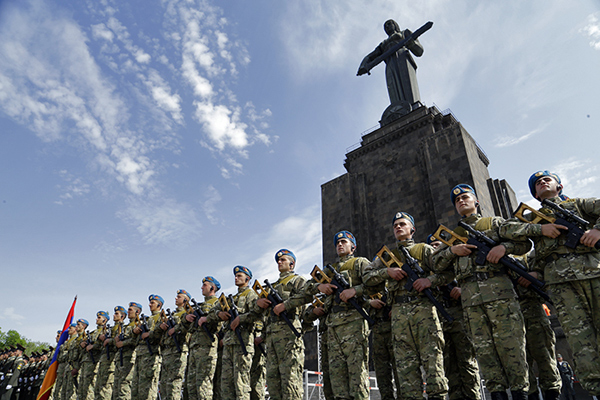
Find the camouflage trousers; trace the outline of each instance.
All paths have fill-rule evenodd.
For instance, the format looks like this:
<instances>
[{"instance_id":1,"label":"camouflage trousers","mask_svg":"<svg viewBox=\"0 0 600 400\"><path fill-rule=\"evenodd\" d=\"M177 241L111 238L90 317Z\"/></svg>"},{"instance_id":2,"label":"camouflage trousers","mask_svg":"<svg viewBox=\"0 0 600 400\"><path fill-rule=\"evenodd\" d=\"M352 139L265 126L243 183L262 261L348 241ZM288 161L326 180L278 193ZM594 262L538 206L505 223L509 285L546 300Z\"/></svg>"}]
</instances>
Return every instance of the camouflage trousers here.
<instances>
[{"instance_id":1,"label":"camouflage trousers","mask_svg":"<svg viewBox=\"0 0 600 400\"><path fill-rule=\"evenodd\" d=\"M223 352L223 348L222 341L219 341L220 343L217 348L217 359L215 371L213 381L213 400L222 400L221 393L221 374L222 368Z\"/></svg>"},{"instance_id":2,"label":"camouflage trousers","mask_svg":"<svg viewBox=\"0 0 600 400\"><path fill-rule=\"evenodd\" d=\"M394 389L394 379L397 385L399 382L397 375L396 376L395 359L393 349L391 329L391 320L377 322L373 329L373 334L372 349L373 361L380 395L382 400L395 400Z\"/></svg>"},{"instance_id":3,"label":"camouflage trousers","mask_svg":"<svg viewBox=\"0 0 600 400\"><path fill-rule=\"evenodd\" d=\"M118 350L115 356L115 364L114 381L112 397L113 400L131 400L131 388L136 354L128 351L123 351L123 356L122 358L123 362L121 366L121 358Z\"/></svg>"},{"instance_id":4,"label":"camouflage trousers","mask_svg":"<svg viewBox=\"0 0 600 400\"><path fill-rule=\"evenodd\" d=\"M73 377L71 373L73 369L70 365L66 365L64 370L63 379L62 390L60 396L60 400L76 400L76 384L77 376Z\"/></svg>"},{"instance_id":5,"label":"camouflage trousers","mask_svg":"<svg viewBox=\"0 0 600 400\"><path fill-rule=\"evenodd\" d=\"M250 400L265 400L265 385L266 381L265 372L265 357L259 348L256 344L254 347L254 354L252 358L252 363L250 371ZM263 343L263 349L265 348Z\"/></svg>"},{"instance_id":6,"label":"camouflage trousers","mask_svg":"<svg viewBox=\"0 0 600 400\"><path fill-rule=\"evenodd\" d=\"M217 361L217 344L213 342L210 347L196 346L190 349L187 368L187 375L186 382L189 399L197 400L213 400L213 385Z\"/></svg>"},{"instance_id":7,"label":"camouflage trousers","mask_svg":"<svg viewBox=\"0 0 600 400\"><path fill-rule=\"evenodd\" d=\"M156 348L152 356L148 351L145 344L136 349L136 356L131 386L131 397L135 400L156 400L158 393L158 387L161 364L161 356Z\"/></svg>"},{"instance_id":8,"label":"camouflage trousers","mask_svg":"<svg viewBox=\"0 0 600 400\"><path fill-rule=\"evenodd\" d=\"M327 330L326 328L319 332L319 339L321 359L321 366L320 366L322 374L323 389L323 393L326 400L334 400L333 390L331 385L330 372L329 373L328 344Z\"/></svg>"},{"instance_id":9,"label":"camouflage trousers","mask_svg":"<svg viewBox=\"0 0 600 400\"><path fill-rule=\"evenodd\" d=\"M502 299L475 306L465 307L463 310L465 323L468 328L474 343L479 366L489 392L501 392L510 388L511 391L528 391L528 368L525 350L525 331L523 317L516 299Z\"/></svg>"},{"instance_id":10,"label":"camouflage trousers","mask_svg":"<svg viewBox=\"0 0 600 400\"><path fill-rule=\"evenodd\" d=\"M59 363L58 367L57 368L55 384L52 390L51 396L51 400L61 400L60 394L63 386L64 378L65 363Z\"/></svg>"},{"instance_id":11,"label":"camouflage trousers","mask_svg":"<svg viewBox=\"0 0 600 400\"><path fill-rule=\"evenodd\" d=\"M115 353L110 354L111 359L107 359L106 354L102 355L99 362L94 391L94 400L110 400L112 395L114 381L115 361Z\"/></svg>"},{"instance_id":12,"label":"camouflage trousers","mask_svg":"<svg viewBox=\"0 0 600 400\"><path fill-rule=\"evenodd\" d=\"M94 390L96 374L98 363L93 363L90 361L82 361L79 373L79 386L77 390L77 394L78 400L94 400Z\"/></svg>"},{"instance_id":13,"label":"camouflage trousers","mask_svg":"<svg viewBox=\"0 0 600 400\"><path fill-rule=\"evenodd\" d=\"M183 383L188 357L187 346L182 346L182 351L181 353L174 347L165 348L162 352L162 365L160 375L160 386L161 400L180 400Z\"/></svg>"},{"instance_id":14,"label":"camouflage trousers","mask_svg":"<svg viewBox=\"0 0 600 400\"><path fill-rule=\"evenodd\" d=\"M475 353L474 345L464 325L462 307L450 307L446 309L450 315L454 318L454 322L449 322L443 318L442 322L445 342L444 349L444 367L445 375L448 380L449 388L449 399L453 400L466 399L477 400L481 399L479 369Z\"/></svg>"},{"instance_id":15,"label":"camouflage trousers","mask_svg":"<svg viewBox=\"0 0 600 400\"><path fill-rule=\"evenodd\" d=\"M269 332L266 339L267 359L266 365L267 369L266 376L270 399L273 400L302 400L303 396L303 388L304 348L304 343L302 337L297 338L291 330L286 325L278 330Z\"/></svg>"},{"instance_id":16,"label":"camouflage trousers","mask_svg":"<svg viewBox=\"0 0 600 400\"><path fill-rule=\"evenodd\" d=\"M442 328L435 307L426 299L419 299L408 303L396 304L392 305L392 329L394 353L396 361L397 374L401 378L398 385L400 398L407 399L423 399L423 381L421 371L421 366L426 373L427 393L428 397L444 398L448 391L448 383L444 374L443 353L444 341Z\"/></svg>"},{"instance_id":17,"label":"camouflage trousers","mask_svg":"<svg viewBox=\"0 0 600 400\"><path fill-rule=\"evenodd\" d=\"M586 280L574 281L550 285L551 295L557 310L560 323L563 328L568 342L573 352L574 369L584 389L594 396L600 396L600 278Z\"/></svg>"},{"instance_id":18,"label":"camouflage trousers","mask_svg":"<svg viewBox=\"0 0 600 400\"><path fill-rule=\"evenodd\" d=\"M250 400L250 370L254 353L254 346L246 344L248 355L243 355L241 345L239 344L228 344L223 347L222 367L221 372L220 393L223 400Z\"/></svg>"},{"instance_id":19,"label":"camouflage trousers","mask_svg":"<svg viewBox=\"0 0 600 400\"><path fill-rule=\"evenodd\" d=\"M539 299L533 298L525 298L520 301L521 310L524 318L526 331L526 346L527 362L529 366L529 389L528 394L537 393L538 389L537 380L533 370L533 364L536 363L539 371L539 383L543 391L552 390L560 391L562 385L555 355L555 348L556 340L554 332L551 327L550 322Z\"/></svg>"},{"instance_id":20,"label":"camouflage trousers","mask_svg":"<svg viewBox=\"0 0 600 400\"><path fill-rule=\"evenodd\" d=\"M330 379L334 396L336 400L346 399L365 400L369 398L368 373L368 338L369 334L366 321L362 318L344 324L333 326L328 326L327 330Z\"/></svg>"}]
</instances>

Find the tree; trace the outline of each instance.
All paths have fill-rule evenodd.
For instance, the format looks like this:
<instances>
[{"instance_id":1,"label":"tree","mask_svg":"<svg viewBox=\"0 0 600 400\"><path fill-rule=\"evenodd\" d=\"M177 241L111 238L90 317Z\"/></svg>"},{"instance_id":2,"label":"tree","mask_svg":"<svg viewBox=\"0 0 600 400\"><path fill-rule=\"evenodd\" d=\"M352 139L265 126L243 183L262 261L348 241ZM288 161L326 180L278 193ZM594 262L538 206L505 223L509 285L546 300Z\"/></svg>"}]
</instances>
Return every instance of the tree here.
<instances>
[{"instance_id":1,"label":"tree","mask_svg":"<svg viewBox=\"0 0 600 400\"><path fill-rule=\"evenodd\" d=\"M43 342L35 342L28 339L22 336L15 330L10 330L4 333L0 326L0 349L4 349L21 344L25 349L25 354L30 354L33 352L44 350L49 348L51 346L47 343Z\"/></svg>"}]
</instances>

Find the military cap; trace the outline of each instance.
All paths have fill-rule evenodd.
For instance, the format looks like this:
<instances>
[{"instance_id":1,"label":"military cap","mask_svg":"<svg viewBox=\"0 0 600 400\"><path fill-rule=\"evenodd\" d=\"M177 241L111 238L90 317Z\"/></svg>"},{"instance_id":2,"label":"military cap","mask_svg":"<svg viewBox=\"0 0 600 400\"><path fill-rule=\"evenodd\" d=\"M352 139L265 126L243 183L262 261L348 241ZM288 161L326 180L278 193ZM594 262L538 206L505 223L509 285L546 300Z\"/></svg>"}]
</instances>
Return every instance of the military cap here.
<instances>
[{"instance_id":1,"label":"military cap","mask_svg":"<svg viewBox=\"0 0 600 400\"><path fill-rule=\"evenodd\" d=\"M403 212L399 212L395 214L395 215L392 222L393 224L396 220L404 218L404 219L410 221L413 226L415 225L414 220L414 219L410 214Z\"/></svg>"},{"instance_id":2,"label":"military cap","mask_svg":"<svg viewBox=\"0 0 600 400\"><path fill-rule=\"evenodd\" d=\"M80 323L87 325L85 326L89 326L89 322L85 319L81 318L77 320L77 324L78 323L82 322Z\"/></svg>"},{"instance_id":3,"label":"military cap","mask_svg":"<svg viewBox=\"0 0 600 400\"><path fill-rule=\"evenodd\" d=\"M153 294L151 294L148 299L150 301L155 300L161 303L161 305L164 305L164 300L161 296Z\"/></svg>"},{"instance_id":4,"label":"military cap","mask_svg":"<svg viewBox=\"0 0 600 400\"><path fill-rule=\"evenodd\" d=\"M472 187L470 185L466 184L457 184L452 190L451 195L451 199L453 206L455 203L456 197L464 193L469 193L477 197L476 193Z\"/></svg>"},{"instance_id":5,"label":"military cap","mask_svg":"<svg viewBox=\"0 0 600 400\"><path fill-rule=\"evenodd\" d=\"M431 244L433 242L439 240L437 239L432 235L434 234L429 234L427 237L426 242L427 244Z\"/></svg>"},{"instance_id":6,"label":"military cap","mask_svg":"<svg viewBox=\"0 0 600 400\"><path fill-rule=\"evenodd\" d=\"M276 262L278 262L279 258L280 258L285 255L291 257L296 263L296 258L293 252L287 249L280 249L277 253L276 251L275 258Z\"/></svg>"},{"instance_id":7,"label":"military cap","mask_svg":"<svg viewBox=\"0 0 600 400\"><path fill-rule=\"evenodd\" d=\"M15 350L18 350L25 351L25 347L19 343L17 343L16 346Z\"/></svg>"},{"instance_id":8,"label":"military cap","mask_svg":"<svg viewBox=\"0 0 600 400\"><path fill-rule=\"evenodd\" d=\"M245 273L247 275L251 278L252 278L252 272L247 267L241 266L237 265L239 266L235 266L233 270L234 275L238 273L239 272Z\"/></svg>"},{"instance_id":9,"label":"military cap","mask_svg":"<svg viewBox=\"0 0 600 400\"><path fill-rule=\"evenodd\" d=\"M203 284L204 282L208 282L214 284L216 288L216 290L220 290L221 286L220 282L213 277L211 276L207 276L202 280Z\"/></svg>"},{"instance_id":10,"label":"military cap","mask_svg":"<svg viewBox=\"0 0 600 400\"><path fill-rule=\"evenodd\" d=\"M188 297L188 299L191 299L192 298L190 294L185 290L183 289L179 289L177 292L177 294L182 294Z\"/></svg>"},{"instance_id":11,"label":"military cap","mask_svg":"<svg viewBox=\"0 0 600 400\"><path fill-rule=\"evenodd\" d=\"M72 323L71 322L70 327L75 327L78 325L76 323Z\"/></svg>"},{"instance_id":12,"label":"military cap","mask_svg":"<svg viewBox=\"0 0 600 400\"><path fill-rule=\"evenodd\" d=\"M345 238L349 240L356 246L356 240L354 236L351 232L347 231L344 230L339 232L334 235L334 245L337 245L337 243L340 239Z\"/></svg>"},{"instance_id":13,"label":"military cap","mask_svg":"<svg viewBox=\"0 0 600 400\"><path fill-rule=\"evenodd\" d=\"M528 183L529 188L531 193L533 197L537 199L536 194L536 188L535 186L537 181L541 178L547 176L551 177L556 180L559 186L559 196L562 192L562 186L560 177L556 174L546 170L542 171L538 171L530 176Z\"/></svg>"},{"instance_id":14,"label":"military cap","mask_svg":"<svg viewBox=\"0 0 600 400\"><path fill-rule=\"evenodd\" d=\"M130 302L129 305L129 307L135 307L139 309L141 312L142 308L142 305L140 303L134 302Z\"/></svg>"},{"instance_id":15,"label":"military cap","mask_svg":"<svg viewBox=\"0 0 600 400\"><path fill-rule=\"evenodd\" d=\"M104 311L98 311L97 313L97 317L103 316L101 317L103 317L107 320L111 319L110 318L108 312Z\"/></svg>"},{"instance_id":16,"label":"military cap","mask_svg":"<svg viewBox=\"0 0 600 400\"><path fill-rule=\"evenodd\" d=\"M114 312L120 312L124 315L126 315L126 311L124 307L120 306L115 306L114 308Z\"/></svg>"}]
</instances>

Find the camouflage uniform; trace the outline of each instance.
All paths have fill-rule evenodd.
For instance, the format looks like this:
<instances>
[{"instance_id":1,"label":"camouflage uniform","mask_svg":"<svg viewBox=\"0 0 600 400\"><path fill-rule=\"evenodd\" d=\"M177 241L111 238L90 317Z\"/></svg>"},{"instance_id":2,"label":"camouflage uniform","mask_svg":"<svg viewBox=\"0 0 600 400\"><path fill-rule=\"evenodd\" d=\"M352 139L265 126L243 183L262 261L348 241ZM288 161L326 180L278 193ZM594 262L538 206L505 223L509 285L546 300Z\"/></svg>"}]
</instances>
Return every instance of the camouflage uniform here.
<instances>
[{"instance_id":1,"label":"camouflage uniform","mask_svg":"<svg viewBox=\"0 0 600 400\"><path fill-rule=\"evenodd\" d=\"M266 367L266 358L260 348L265 349L265 345L263 341L260 345L254 344L254 353L250 370L250 400L265 400ZM257 323L257 329L263 330L262 323Z\"/></svg>"},{"instance_id":2,"label":"camouflage uniform","mask_svg":"<svg viewBox=\"0 0 600 400\"><path fill-rule=\"evenodd\" d=\"M136 356L136 350L138 338L132 331L136 325L135 320L131 320L125 327L124 323L119 323L117 330L121 327L123 338L122 342L123 346L116 351L115 362L114 383L112 397L113 400L128 400L132 398L131 392L131 388L133 376L133 372Z\"/></svg>"},{"instance_id":3,"label":"camouflage uniform","mask_svg":"<svg viewBox=\"0 0 600 400\"><path fill-rule=\"evenodd\" d=\"M318 319L319 321L317 329L318 334L320 357L320 371L322 374L322 385L323 394L326 400L334 400L333 390L331 384L329 368L328 354L327 341L328 343L327 334L326 315L319 317L313 313L314 305L309 305L304 312L303 317L303 325L311 324Z\"/></svg>"},{"instance_id":4,"label":"camouflage uniform","mask_svg":"<svg viewBox=\"0 0 600 400\"><path fill-rule=\"evenodd\" d=\"M448 313L453 317L454 321L450 322L442 318L442 325L445 343L444 350L444 371L449 384L449 400L458 400L463 399L478 400L481 398L479 369L477 361L473 342L466 329L463 317L463 310L460 299L456 300L452 299L449 294L451 289L448 285L441 287L441 295L440 301Z\"/></svg>"},{"instance_id":5,"label":"camouflage uniform","mask_svg":"<svg viewBox=\"0 0 600 400\"><path fill-rule=\"evenodd\" d=\"M67 339L60 347L58 350L59 352L57 356L58 367L57 368L55 384L51 395L54 400L61 400L61 395L65 377L64 376L64 372L66 368L67 362L67 352L68 346L67 344L69 339Z\"/></svg>"},{"instance_id":6,"label":"camouflage uniform","mask_svg":"<svg viewBox=\"0 0 600 400\"><path fill-rule=\"evenodd\" d=\"M189 399L197 400L211 400L213 397L214 378L216 369L217 359L217 350L219 338L215 333L217 324L205 323L209 330L213 335L211 340L202 327L198 326L196 319L192 324L183 319L182 324L190 332L189 345L188 369L186 381ZM200 304L201 309L205 314L209 314L217 302L217 296L205 297L204 302Z\"/></svg>"},{"instance_id":7,"label":"camouflage uniform","mask_svg":"<svg viewBox=\"0 0 600 400\"><path fill-rule=\"evenodd\" d=\"M94 400L111 400L114 382L115 361L118 351L114 343L114 338L118 333L118 326L116 325L110 328L110 337L106 346L102 346L94 391ZM104 335L106 336L107 331L105 328Z\"/></svg>"},{"instance_id":8,"label":"camouflage uniform","mask_svg":"<svg viewBox=\"0 0 600 400\"><path fill-rule=\"evenodd\" d=\"M146 340L141 338L142 333L138 334L137 342L135 364L134 363L131 391L131 397L135 400L156 400L158 393L158 387L161 364L161 357L159 344L162 332L158 326L160 324L161 310L155 310L147 321L149 332L148 341L152 349L151 355Z\"/></svg>"},{"instance_id":9,"label":"camouflage uniform","mask_svg":"<svg viewBox=\"0 0 600 400\"><path fill-rule=\"evenodd\" d=\"M81 362L81 369L79 373L79 386L77 394L79 400L94 400L94 389L96 376L96 372L101 354L101 348L104 348L97 340L101 333L101 326L99 326L93 332L89 333L89 341L94 347L89 352L84 348L81 349L81 353L82 357ZM83 340L84 344L88 340L87 333Z\"/></svg>"},{"instance_id":10,"label":"camouflage uniform","mask_svg":"<svg viewBox=\"0 0 600 400\"><path fill-rule=\"evenodd\" d=\"M255 314L249 312L251 307L257 301L257 296L255 292L246 286L238 288L238 292L233 298L239 312L240 322L239 328L248 354L243 356L242 349L234 330L226 327L223 341L224 343L220 385L221 393L221 398L225 400L250 400L250 369L254 352L254 332ZM217 304L213 313L208 316L208 320L212 323L217 323L220 319L217 314L221 309L220 304Z\"/></svg>"},{"instance_id":11,"label":"camouflage uniform","mask_svg":"<svg viewBox=\"0 0 600 400\"><path fill-rule=\"evenodd\" d=\"M72 370L79 370L80 365L81 351L80 343L83 339L83 335L79 334L72 336L74 337L68 341L69 345L67 355L67 359L68 365L65 369L63 387L62 400L76 400L76 385L78 385L78 375L72 376Z\"/></svg>"},{"instance_id":12,"label":"camouflage uniform","mask_svg":"<svg viewBox=\"0 0 600 400\"><path fill-rule=\"evenodd\" d=\"M399 396L405 399L421 399L423 395L423 381L421 371L421 366L426 373L427 393L429 398L442 398L448 393L448 383L444 374L443 359L443 352L444 342L442 328L435 307L422 293L417 293L413 288L410 292L405 288L407 278L397 281L390 278L387 268L380 259L376 258L365 270L363 278L367 285L376 285L387 280L391 298L393 299L392 312L392 340L396 364L397 374L401 379L398 385L400 391ZM398 241L398 247L403 246L418 261L425 273L423 277L429 280L434 287L446 283L451 280L451 273L447 273L428 275L433 270L431 258L434 249L426 244L417 244L412 240ZM405 262L404 255L396 249L392 250L400 262Z\"/></svg>"},{"instance_id":13,"label":"camouflage uniform","mask_svg":"<svg viewBox=\"0 0 600 400\"><path fill-rule=\"evenodd\" d=\"M255 311L267 316L266 328L267 380L270 399L275 400L287 399L292 400L299 400L303 398L302 374L304 366L304 343L302 337L297 338L283 319L273 313L271 308L264 310L255 305ZM280 273L279 280L272 285L284 301L290 297L301 292L306 282L304 278L291 272ZM300 318L304 307L286 309L287 315L299 333L302 329Z\"/></svg>"},{"instance_id":14,"label":"camouflage uniform","mask_svg":"<svg viewBox=\"0 0 600 400\"><path fill-rule=\"evenodd\" d=\"M373 362L375 370L379 392L382 400L395 400L394 389L394 380L397 384L400 382L397 376L395 365L396 365L393 348L390 344L392 341L391 317L382 315L382 310L388 311L386 306L371 316L378 322L373 328L372 347Z\"/></svg>"},{"instance_id":15,"label":"camouflage uniform","mask_svg":"<svg viewBox=\"0 0 600 400\"><path fill-rule=\"evenodd\" d=\"M161 399L168 400L174 399L177 400L181 398L181 392L183 384L183 380L187 364L188 354L188 335L181 322L185 315L185 310L181 307L172 315L176 323L173 336L168 335L168 330L164 332L158 327L155 331L158 333L163 332L160 342L160 346L162 358L162 365L160 379ZM175 343L173 337L177 339L181 352L177 348Z\"/></svg>"},{"instance_id":16,"label":"camouflage uniform","mask_svg":"<svg viewBox=\"0 0 600 400\"><path fill-rule=\"evenodd\" d=\"M327 345L329 368L333 392L336 399L368 399L369 395L368 380L368 343L369 329L365 320L353 306L343 301L333 304L334 295L330 295L325 299L326 307L329 311L326 318L327 330ZM362 282L363 268L370 263L367 259L350 255L339 259L331 266L340 273L344 274L350 285L356 292L355 297L358 303L363 305L367 303L362 294L367 294ZM312 280L305 285L303 293L289 299L285 302L287 310L310 302L313 295L318 293L319 283ZM325 273L330 274L327 268Z\"/></svg>"},{"instance_id":17,"label":"camouflage uniform","mask_svg":"<svg viewBox=\"0 0 600 400\"><path fill-rule=\"evenodd\" d=\"M476 250L467 256L461 257L454 255L446 245L442 245L435 253L436 267L443 271L453 269L462 291L461 298L466 325L473 339L479 365L489 391L501 395L509 388L513 391L513 395L522 398L528 390L528 368L525 351L525 332L523 319L513 286L505 267L485 261L484 265L478 265L475 261L477 254ZM500 241L499 228L504 219L497 217L483 218L479 215L471 215L461 220L482 232L506 248L506 254L522 254L529 250L530 244L525 241L518 242ZM455 231L460 236L467 237L469 233L459 226Z\"/></svg>"},{"instance_id":18,"label":"camouflage uniform","mask_svg":"<svg viewBox=\"0 0 600 400\"><path fill-rule=\"evenodd\" d=\"M592 395L600 396L600 348L598 339L600 320L600 251L580 244L574 249L566 247L566 233L554 239L541 235L541 224L529 224L513 221L503 227L502 234L508 237L517 239L532 238L535 248L535 260L532 269L540 274L540 278L545 280L558 313L558 317L574 356L575 370L584 388ZM588 228L600 229L600 200L591 198L587 199L576 198L563 201L558 197L548 199L590 222ZM552 209L542 208L541 213L554 216Z\"/></svg>"}]
</instances>

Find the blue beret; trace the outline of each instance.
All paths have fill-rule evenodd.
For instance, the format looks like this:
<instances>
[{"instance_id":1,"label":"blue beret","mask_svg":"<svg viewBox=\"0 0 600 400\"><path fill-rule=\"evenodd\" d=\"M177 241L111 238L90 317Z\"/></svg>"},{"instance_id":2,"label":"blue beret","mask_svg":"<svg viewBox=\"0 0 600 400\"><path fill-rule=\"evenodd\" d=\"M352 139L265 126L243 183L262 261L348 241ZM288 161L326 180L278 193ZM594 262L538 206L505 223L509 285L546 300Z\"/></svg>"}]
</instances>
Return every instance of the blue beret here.
<instances>
[{"instance_id":1,"label":"blue beret","mask_svg":"<svg viewBox=\"0 0 600 400\"><path fill-rule=\"evenodd\" d=\"M82 319L78 319L77 322L77 323L81 323L80 322L86 325L87 326L89 326L89 322L85 319L81 318Z\"/></svg>"},{"instance_id":2,"label":"blue beret","mask_svg":"<svg viewBox=\"0 0 600 400\"><path fill-rule=\"evenodd\" d=\"M129 307L135 307L140 309L140 311L141 311L143 307L142 306L140 303L134 302L130 302L129 305Z\"/></svg>"},{"instance_id":3,"label":"blue beret","mask_svg":"<svg viewBox=\"0 0 600 400\"><path fill-rule=\"evenodd\" d=\"M208 282L214 284L216 288L216 290L220 290L221 286L220 282L213 277L211 276L207 276L202 280L203 284L204 282Z\"/></svg>"},{"instance_id":4,"label":"blue beret","mask_svg":"<svg viewBox=\"0 0 600 400\"><path fill-rule=\"evenodd\" d=\"M122 314L126 315L127 312L126 311L124 307L120 306L116 306L114 309L114 312L118 312L117 311L122 313Z\"/></svg>"},{"instance_id":5,"label":"blue beret","mask_svg":"<svg viewBox=\"0 0 600 400\"><path fill-rule=\"evenodd\" d=\"M455 203L456 197L464 193L468 193L473 194L476 198L477 196L474 190L470 185L466 184L460 184L455 186L452 190L451 195L451 199L453 206Z\"/></svg>"},{"instance_id":6,"label":"blue beret","mask_svg":"<svg viewBox=\"0 0 600 400\"><path fill-rule=\"evenodd\" d=\"M414 227L415 224L414 219L410 214L403 212L399 212L395 214L395 215L392 222L393 224L396 220L404 218L404 219L409 220Z\"/></svg>"},{"instance_id":7,"label":"blue beret","mask_svg":"<svg viewBox=\"0 0 600 400\"><path fill-rule=\"evenodd\" d=\"M529 179L528 184L530 192L535 199L536 197L536 190L535 186L537 181L542 177L549 176L555 179L560 186L558 194L562 194L562 189L561 180L559 176L546 170L542 171L539 171L531 175Z\"/></svg>"},{"instance_id":8,"label":"blue beret","mask_svg":"<svg viewBox=\"0 0 600 400\"><path fill-rule=\"evenodd\" d=\"M69 327L75 327L78 325L75 323L71 323Z\"/></svg>"},{"instance_id":9,"label":"blue beret","mask_svg":"<svg viewBox=\"0 0 600 400\"><path fill-rule=\"evenodd\" d=\"M148 299L150 301L155 300L161 303L161 305L164 305L164 300L161 296L153 294L151 294Z\"/></svg>"},{"instance_id":10,"label":"blue beret","mask_svg":"<svg viewBox=\"0 0 600 400\"><path fill-rule=\"evenodd\" d=\"M100 311L98 312L97 313L97 317L101 316L107 319L108 321L110 318L108 312L104 311Z\"/></svg>"},{"instance_id":11,"label":"blue beret","mask_svg":"<svg viewBox=\"0 0 600 400\"><path fill-rule=\"evenodd\" d=\"M433 242L439 240L437 239L432 235L434 234L429 234L426 240L427 245L428 244L431 244Z\"/></svg>"},{"instance_id":12,"label":"blue beret","mask_svg":"<svg viewBox=\"0 0 600 400\"><path fill-rule=\"evenodd\" d=\"M294 253L287 249L281 249L275 254L275 258L276 262L280 259L279 258L285 255L290 257L293 258L294 262L296 262L296 258L294 254Z\"/></svg>"},{"instance_id":13,"label":"blue beret","mask_svg":"<svg viewBox=\"0 0 600 400\"><path fill-rule=\"evenodd\" d=\"M190 294L185 290L183 289L179 289L177 292L177 294L182 294L188 297L188 299L191 299L192 298Z\"/></svg>"},{"instance_id":14,"label":"blue beret","mask_svg":"<svg viewBox=\"0 0 600 400\"><path fill-rule=\"evenodd\" d=\"M347 231L340 231L334 235L334 245L337 245L337 243L340 239L345 238L349 239L356 247L356 240L354 236L351 232Z\"/></svg>"},{"instance_id":15,"label":"blue beret","mask_svg":"<svg viewBox=\"0 0 600 400\"><path fill-rule=\"evenodd\" d=\"M235 266L233 270L234 275L238 273L239 272L245 273L247 275L251 278L252 278L252 273L247 267L241 266Z\"/></svg>"}]
</instances>

